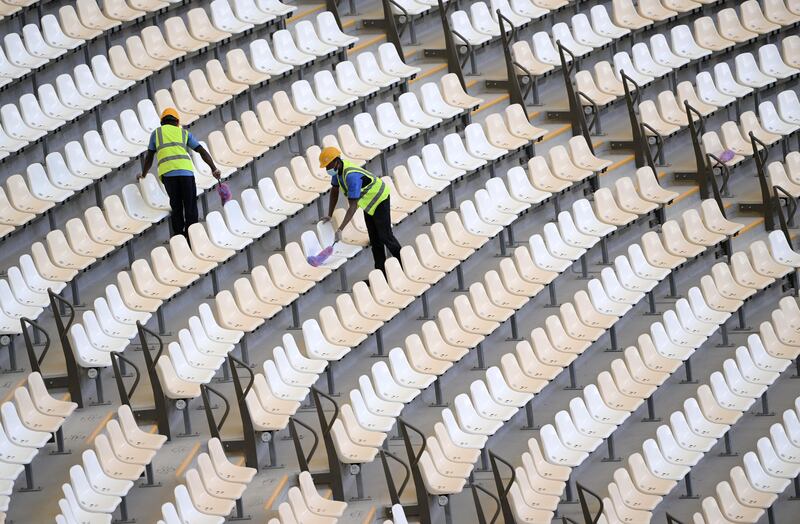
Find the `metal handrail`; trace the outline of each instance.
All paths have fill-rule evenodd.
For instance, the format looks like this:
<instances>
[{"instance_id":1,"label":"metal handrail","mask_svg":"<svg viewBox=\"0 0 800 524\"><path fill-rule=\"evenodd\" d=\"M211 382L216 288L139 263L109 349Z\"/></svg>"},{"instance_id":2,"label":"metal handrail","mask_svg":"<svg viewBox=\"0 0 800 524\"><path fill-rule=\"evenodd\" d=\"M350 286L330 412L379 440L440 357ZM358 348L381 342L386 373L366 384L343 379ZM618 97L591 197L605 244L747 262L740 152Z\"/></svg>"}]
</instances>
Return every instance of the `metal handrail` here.
<instances>
[{"instance_id":1,"label":"metal handrail","mask_svg":"<svg viewBox=\"0 0 800 524\"><path fill-rule=\"evenodd\" d=\"M51 339L48 333L35 321L26 317L22 317L20 321L23 337L25 342L29 360L31 367L31 371L36 372L41 372L40 366L49 350L51 342ZM44 345L41 355L37 356L34 349L34 344L26 327L26 325L30 326L35 330L43 334L45 338Z\"/></svg>"},{"instance_id":2,"label":"metal handrail","mask_svg":"<svg viewBox=\"0 0 800 524\"><path fill-rule=\"evenodd\" d=\"M600 119L599 121L600 110L599 105L588 95L578 90L576 90L578 97L582 98L589 102L589 106L592 108L590 114L593 116L589 124L589 128L595 128L595 132L599 134L603 131L600 130ZM586 106L582 104L580 105L585 108Z\"/></svg>"},{"instance_id":3,"label":"metal handrail","mask_svg":"<svg viewBox=\"0 0 800 524\"><path fill-rule=\"evenodd\" d=\"M467 51L464 55L464 60L459 62L462 68L463 68L472 55L474 51L474 46L469 42L467 40L462 34L455 30L451 29L451 33L457 37L463 42L463 46L466 46ZM475 72L473 69L473 75Z\"/></svg>"},{"instance_id":4,"label":"metal handrail","mask_svg":"<svg viewBox=\"0 0 800 524\"><path fill-rule=\"evenodd\" d=\"M529 93L533 92L533 105L539 105L538 92L533 90L536 82L536 78L534 74L528 69L523 65L515 60L511 61L514 66L520 69L524 72L521 76L528 81L522 83L524 83L522 98L525 99Z\"/></svg>"},{"instance_id":5,"label":"metal handrail","mask_svg":"<svg viewBox=\"0 0 800 524\"><path fill-rule=\"evenodd\" d=\"M497 491L500 508L503 514L503 517L506 522L514 522L514 512L509 501L509 491L516 481L516 472L514 466L491 450L488 453L491 466L496 491ZM510 478L506 486L501 475L498 462L506 466L510 472Z\"/></svg>"},{"instance_id":6,"label":"metal handrail","mask_svg":"<svg viewBox=\"0 0 800 524\"><path fill-rule=\"evenodd\" d=\"M779 199L780 197L779 192L784 193L786 197L788 217L784 217L782 210L779 205L777 209L780 216L779 217L782 226L787 226L794 223L794 219L798 206L797 199L783 188L779 186L773 186L773 192L774 198Z\"/></svg>"},{"instance_id":7,"label":"metal handrail","mask_svg":"<svg viewBox=\"0 0 800 524\"><path fill-rule=\"evenodd\" d=\"M386 456L393 459L401 465L404 469L405 473L405 477L398 490L396 494L398 498L401 497L411 477L411 472L409 467L400 457L393 453L388 450L382 449L380 451L382 457ZM388 465L385 469L387 475L389 474Z\"/></svg>"},{"instance_id":8,"label":"metal handrail","mask_svg":"<svg viewBox=\"0 0 800 524\"><path fill-rule=\"evenodd\" d=\"M333 423L337 420L340 411L337 403L332 397L322 392L315 387L311 387L312 393L315 397L315 402L317 406L318 415L323 413L322 408L319 402L319 398L320 396L333 404L334 408L334 414L329 421L326 419L326 426L323 430L323 434L329 434L332 428Z\"/></svg>"},{"instance_id":9,"label":"metal handrail","mask_svg":"<svg viewBox=\"0 0 800 524\"><path fill-rule=\"evenodd\" d=\"M687 114L687 119L690 123L695 122L699 123L699 127L698 134L701 135L704 133L705 120L703 115L699 111L689 104L688 100L684 100L684 104ZM696 119L692 117L693 114L696 115Z\"/></svg>"},{"instance_id":10,"label":"metal handrail","mask_svg":"<svg viewBox=\"0 0 800 524\"><path fill-rule=\"evenodd\" d=\"M239 367L245 369L249 374L249 379L247 387L243 391L243 397L246 397L250 390L251 390L254 383L254 374L251 368L246 363L230 354L228 356L229 361L228 362L231 369L232 373L234 373L233 367L235 364L239 364Z\"/></svg>"},{"instance_id":11,"label":"metal handrail","mask_svg":"<svg viewBox=\"0 0 800 524\"><path fill-rule=\"evenodd\" d=\"M67 332L70 328L74 322L75 318L75 310L73 304L68 301L59 295L53 292L52 289L48 289L48 294L50 299L51 307L53 311L54 315L60 319L60 316L55 306L56 301L63 306L67 306L69 311L69 319L64 327L64 331Z\"/></svg>"},{"instance_id":12,"label":"metal handrail","mask_svg":"<svg viewBox=\"0 0 800 524\"><path fill-rule=\"evenodd\" d=\"M480 505L479 496L477 492L480 491L488 495L495 501L496 507L495 512L492 518L489 522L489 524L494 524L500 514L501 506L498 497L493 494L485 488L473 482L470 486L478 515L479 524L486 524L486 520L482 510L482 506Z\"/></svg>"},{"instance_id":13,"label":"metal handrail","mask_svg":"<svg viewBox=\"0 0 800 524\"><path fill-rule=\"evenodd\" d=\"M567 72L567 74L571 74L577 62L577 58L571 50L562 44L559 39L555 41L557 51L559 51L559 55L562 62L562 66ZM564 58L563 53L570 55L570 60L568 61Z\"/></svg>"},{"instance_id":14,"label":"metal handrail","mask_svg":"<svg viewBox=\"0 0 800 524\"><path fill-rule=\"evenodd\" d=\"M748 135L751 140L751 145L754 152L754 156L763 164L761 165L766 165L769 156L768 145L754 135L753 131L749 131ZM757 145L762 146L758 149Z\"/></svg>"},{"instance_id":15,"label":"metal handrail","mask_svg":"<svg viewBox=\"0 0 800 524\"><path fill-rule=\"evenodd\" d=\"M719 168L723 181L722 185L719 189L722 194L728 196L727 188L730 175L730 169L720 158L715 155L711 153L706 153L706 156L714 161L713 165L709 162L709 166L712 171L716 168Z\"/></svg>"},{"instance_id":16,"label":"metal handrail","mask_svg":"<svg viewBox=\"0 0 800 524\"><path fill-rule=\"evenodd\" d=\"M400 28L398 31L398 37L402 36L406 27L410 22L411 18L407 10L403 6L399 4L394 0L388 0L388 2L398 9L401 13L400 15L396 15L392 12L390 16L395 16L400 19Z\"/></svg>"},{"instance_id":17,"label":"metal handrail","mask_svg":"<svg viewBox=\"0 0 800 524\"><path fill-rule=\"evenodd\" d=\"M602 498L597 494L580 483L576 483L576 486L581 507L585 523L588 524L597 524L603 513L604 506ZM592 517L589 510L584 493L587 493L597 499L600 505L597 513Z\"/></svg>"},{"instance_id":18,"label":"metal handrail","mask_svg":"<svg viewBox=\"0 0 800 524\"><path fill-rule=\"evenodd\" d=\"M401 418L398 418L398 423L401 430L405 430L405 428L409 428L413 431L419 435L422 441L421 446L418 452L414 457L410 465L416 466L421 458L422 454L426 449L427 446L425 434L420 430L414 426L410 424Z\"/></svg>"},{"instance_id":19,"label":"metal handrail","mask_svg":"<svg viewBox=\"0 0 800 524\"><path fill-rule=\"evenodd\" d=\"M656 152L655 156L660 159L663 149L664 139L663 135L658 132L654 127L644 122L640 122L641 128L649 130L653 135L656 141ZM648 158L648 162L652 162L652 156L653 156L649 150L649 136L642 131L641 132L644 139L644 143L648 145L648 151L646 151Z\"/></svg>"},{"instance_id":20,"label":"metal handrail","mask_svg":"<svg viewBox=\"0 0 800 524\"><path fill-rule=\"evenodd\" d=\"M303 456L306 469L319 444L319 438L315 430L309 425L294 417L289 419L289 426L290 434L295 437L296 449L302 452L302 445L299 444L299 438L294 423L298 424L309 431L312 435L314 439L311 449L307 456Z\"/></svg>"},{"instance_id":21,"label":"metal handrail","mask_svg":"<svg viewBox=\"0 0 800 524\"><path fill-rule=\"evenodd\" d=\"M506 498L510 490L516 479L516 474L514 466L504 459L492 451L490 449L489 454L490 461L493 463L493 466L497 466L496 465L495 461L498 461L508 467L511 472L511 476L510 480L506 486L502 490L502 496ZM500 488L499 484L497 488ZM498 492L501 493L500 489ZM494 478L498 478L497 476Z\"/></svg>"},{"instance_id":22,"label":"metal handrail","mask_svg":"<svg viewBox=\"0 0 800 524\"><path fill-rule=\"evenodd\" d=\"M638 103L641 93L641 86L631 77L626 74L624 70L621 70L620 73L623 85L630 96L631 100L634 105ZM635 90L631 90L627 85L628 82L632 83L636 88Z\"/></svg>"},{"instance_id":23,"label":"metal handrail","mask_svg":"<svg viewBox=\"0 0 800 524\"><path fill-rule=\"evenodd\" d=\"M500 24L500 19L507 23L509 28L511 28L507 31L508 35L507 38L511 41L515 41L517 36L517 28L513 24L509 18L502 14L500 10L497 8L496 13L498 17L498 25L500 25L502 31L502 24Z\"/></svg>"},{"instance_id":24,"label":"metal handrail","mask_svg":"<svg viewBox=\"0 0 800 524\"><path fill-rule=\"evenodd\" d=\"M123 404L130 405L130 399L133 395L140 381L140 372L138 366L132 361L118 352L111 352L111 361L120 398ZM135 375L133 383L129 390L126 390L125 385L122 379L122 373L118 361L119 359L133 368Z\"/></svg>"},{"instance_id":25,"label":"metal handrail","mask_svg":"<svg viewBox=\"0 0 800 524\"><path fill-rule=\"evenodd\" d=\"M150 353L149 345L147 343L146 335L149 334L158 341L158 349L155 357L152 361L153 370L164 352L164 345L159 335L153 331L147 328L139 321L136 323L141 346L144 351Z\"/></svg>"},{"instance_id":26,"label":"metal handrail","mask_svg":"<svg viewBox=\"0 0 800 524\"><path fill-rule=\"evenodd\" d=\"M221 430L225 423L230 411L230 403L224 395L214 388L206 384L200 384L201 393L204 403L207 408L206 412L212 436L219 438ZM211 405L208 393L209 391L217 396L224 402L225 408L222 417L221 416L218 423L211 411Z\"/></svg>"}]
</instances>

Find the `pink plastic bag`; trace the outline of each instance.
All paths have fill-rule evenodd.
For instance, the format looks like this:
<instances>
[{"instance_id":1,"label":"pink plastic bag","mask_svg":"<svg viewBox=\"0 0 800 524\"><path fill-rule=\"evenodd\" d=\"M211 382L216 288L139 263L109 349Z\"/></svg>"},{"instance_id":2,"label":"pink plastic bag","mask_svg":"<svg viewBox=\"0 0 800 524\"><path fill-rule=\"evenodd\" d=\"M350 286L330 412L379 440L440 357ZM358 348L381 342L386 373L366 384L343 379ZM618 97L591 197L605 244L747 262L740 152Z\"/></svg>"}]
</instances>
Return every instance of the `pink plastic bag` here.
<instances>
[{"instance_id":1,"label":"pink plastic bag","mask_svg":"<svg viewBox=\"0 0 800 524\"><path fill-rule=\"evenodd\" d=\"M729 149L725 149L727 150L723 150L719 156L719 159L723 162L728 162L734 158L735 156L735 152Z\"/></svg>"},{"instance_id":2,"label":"pink plastic bag","mask_svg":"<svg viewBox=\"0 0 800 524\"><path fill-rule=\"evenodd\" d=\"M313 267L317 267L325 263L332 254L333 252L333 246L328 246L322 250L319 254L307 257L308 263Z\"/></svg>"},{"instance_id":3,"label":"pink plastic bag","mask_svg":"<svg viewBox=\"0 0 800 524\"><path fill-rule=\"evenodd\" d=\"M217 191L220 197L223 207L227 202L231 200L232 196L230 189L225 183L221 182L217 184Z\"/></svg>"}]
</instances>

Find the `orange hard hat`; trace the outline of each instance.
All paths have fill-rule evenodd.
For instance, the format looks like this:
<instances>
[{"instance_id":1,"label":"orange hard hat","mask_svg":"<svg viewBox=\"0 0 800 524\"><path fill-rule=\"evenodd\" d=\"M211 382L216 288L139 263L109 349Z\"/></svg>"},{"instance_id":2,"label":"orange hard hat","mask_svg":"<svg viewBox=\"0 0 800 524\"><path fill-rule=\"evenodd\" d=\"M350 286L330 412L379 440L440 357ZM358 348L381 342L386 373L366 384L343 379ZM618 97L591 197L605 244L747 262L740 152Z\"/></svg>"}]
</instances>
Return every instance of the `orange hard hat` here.
<instances>
[{"instance_id":1,"label":"orange hard hat","mask_svg":"<svg viewBox=\"0 0 800 524\"><path fill-rule=\"evenodd\" d=\"M319 156L320 167L325 168L335 159L341 157L341 151L335 147L329 146L322 149Z\"/></svg>"},{"instance_id":2,"label":"orange hard hat","mask_svg":"<svg viewBox=\"0 0 800 524\"><path fill-rule=\"evenodd\" d=\"M177 120L179 120L179 116L178 112L175 108L169 107L163 110L160 118L163 120L165 117L170 116L176 119Z\"/></svg>"}]
</instances>

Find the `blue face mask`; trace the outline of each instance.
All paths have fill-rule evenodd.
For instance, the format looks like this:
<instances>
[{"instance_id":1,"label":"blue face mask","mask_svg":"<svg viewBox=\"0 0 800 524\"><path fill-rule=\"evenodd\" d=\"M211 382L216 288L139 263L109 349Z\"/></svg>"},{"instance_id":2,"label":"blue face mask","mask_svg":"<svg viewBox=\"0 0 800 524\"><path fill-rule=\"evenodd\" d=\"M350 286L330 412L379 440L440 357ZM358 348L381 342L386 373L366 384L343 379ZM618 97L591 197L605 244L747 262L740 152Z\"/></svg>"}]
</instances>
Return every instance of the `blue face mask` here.
<instances>
[{"instance_id":1,"label":"blue face mask","mask_svg":"<svg viewBox=\"0 0 800 524\"><path fill-rule=\"evenodd\" d=\"M328 174L332 177L334 177L338 176L338 170L334 168L330 168L326 170Z\"/></svg>"}]
</instances>

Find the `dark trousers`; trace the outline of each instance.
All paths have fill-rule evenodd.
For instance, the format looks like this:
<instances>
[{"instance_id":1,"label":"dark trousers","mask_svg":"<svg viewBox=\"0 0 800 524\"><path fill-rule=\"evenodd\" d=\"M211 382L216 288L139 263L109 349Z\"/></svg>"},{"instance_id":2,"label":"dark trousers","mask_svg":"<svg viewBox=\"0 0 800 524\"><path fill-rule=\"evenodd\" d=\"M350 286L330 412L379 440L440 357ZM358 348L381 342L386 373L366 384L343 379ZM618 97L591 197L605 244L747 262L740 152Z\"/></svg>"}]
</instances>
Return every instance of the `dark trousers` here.
<instances>
[{"instance_id":1,"label":"dark trousers","mask_svg":"<svg viewBox=\"0 0 800 524\"><path fill-rule=\"evenodd\" d=\"M182 234L188 238L188 227L198 221L198 213L196 193L196 185L194 176L166 176L162 178L163 184L169 197L171 209L170 221L171 225L172 235Z\"/></svg>"},{"instance_id":2,"label":"dark trousers","mask_svg":"<svg viewBox=\"0 0 800 524\"><path fill-rule=\"evenodd\" d=\"M387 198L377 206L373 215L365 213L364 217L370 241L375 267L385 273L386 248L388 249L392 256L399 259L401 246L393 234L390 213L390 198Z\"/></svg>"}]
</instances>

